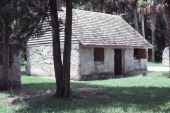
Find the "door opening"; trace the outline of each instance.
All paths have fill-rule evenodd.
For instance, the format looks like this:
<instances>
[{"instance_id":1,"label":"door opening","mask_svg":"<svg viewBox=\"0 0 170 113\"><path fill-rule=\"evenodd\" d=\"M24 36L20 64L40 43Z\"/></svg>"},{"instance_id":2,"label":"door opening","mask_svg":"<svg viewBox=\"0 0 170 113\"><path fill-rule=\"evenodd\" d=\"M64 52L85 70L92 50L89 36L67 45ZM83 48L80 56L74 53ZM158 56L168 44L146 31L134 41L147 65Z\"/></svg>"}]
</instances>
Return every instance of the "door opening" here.
<instances>
[{"instance_id":1,"label":"door opening","mask_svg":"<svg viewBox=\"0 0 170 113\"><path fill-rule=\"evenodd\" d=\"M114 52L115 52L114 61L114 69L115 75L122 75L122 50L120 49L115 49Z\"/></svg>"}]
</instances>

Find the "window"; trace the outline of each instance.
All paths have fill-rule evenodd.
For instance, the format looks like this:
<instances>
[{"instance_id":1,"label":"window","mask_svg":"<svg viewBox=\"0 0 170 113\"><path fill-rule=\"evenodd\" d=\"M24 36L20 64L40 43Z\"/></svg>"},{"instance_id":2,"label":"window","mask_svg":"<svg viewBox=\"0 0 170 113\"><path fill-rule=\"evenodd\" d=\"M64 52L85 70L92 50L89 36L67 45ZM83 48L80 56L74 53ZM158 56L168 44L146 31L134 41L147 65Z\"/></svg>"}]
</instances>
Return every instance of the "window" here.
<instances>
[{"instance_id":1,"label":"window","mask_svg":"<svg viewBox=\"0 0 170 113\"><path fill-rule=\"evenodd\" d=\"M104 61L104 48L94 48L94 61Z\"/></svg>"},{"instance_id":2,"label":"window","mask_svg":"<svg viewBox=\"0 0 170 113\"><path fill-rule=\"evenodd\" d=\"M134 58L137 59L146 59L147 58L146 51L145 49L134 49Z\"/></svg>"}]
</instances>

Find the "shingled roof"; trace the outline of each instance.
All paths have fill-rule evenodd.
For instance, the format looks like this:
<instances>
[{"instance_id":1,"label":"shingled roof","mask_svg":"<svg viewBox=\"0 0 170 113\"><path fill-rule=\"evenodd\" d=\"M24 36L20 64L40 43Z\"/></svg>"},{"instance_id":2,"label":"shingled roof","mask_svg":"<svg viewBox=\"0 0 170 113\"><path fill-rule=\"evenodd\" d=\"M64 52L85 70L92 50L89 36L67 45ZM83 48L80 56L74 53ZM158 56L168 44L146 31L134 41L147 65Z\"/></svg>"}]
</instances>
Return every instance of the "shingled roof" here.
<instances>
[{"instance_id":1,"label":"shingled roof","mask_svg":"<svg viewBox=\"0 0 170 113\"><path fill-rule=\"evenodd\" d=\"M105 47L124 48L133 48L131 47L138 48L152 48L152 45L143 37L133 28L124 20L119 16L101 13L96 12L73 9L73 14L72 33L72 40L74 41L78 41L85 47L93 46L94 47ZM49 26L49 30L36 41L43 42L46 38L51 44L51 39L52 35L51 31L51 26ZM59 18L64 22L65 22L65 10L63 7L63 10L58 13ZM31 45L32 43L31 38L27 45ZM63 38L65 34L61 32L60 35L62 35ZM63 39L62 37L61 40ZM35 44L35 39L34 42Z\"/></svg>"}]
</instances>

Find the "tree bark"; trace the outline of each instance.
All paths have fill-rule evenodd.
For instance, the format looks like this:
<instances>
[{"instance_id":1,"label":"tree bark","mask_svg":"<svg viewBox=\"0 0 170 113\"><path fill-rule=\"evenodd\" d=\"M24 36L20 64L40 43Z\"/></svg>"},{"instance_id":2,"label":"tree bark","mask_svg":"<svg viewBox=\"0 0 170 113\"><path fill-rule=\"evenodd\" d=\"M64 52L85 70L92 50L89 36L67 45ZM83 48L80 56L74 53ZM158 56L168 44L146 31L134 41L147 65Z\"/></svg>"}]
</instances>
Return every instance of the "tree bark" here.
<instances>
[{"instance_id":1,"label":"tree bark","mask_svg":"<svg viewBox=\"0 0 170 113\"><path fill-rule=\"evenodd\" d=\"M4 29L5 33L3 41L4 41L3 46L3 66L4 70L3 68L4 71L2 79L3 79L3 83L1 87L1 90L9 90L10 85L9 82L9 21L6 17L5 24L4 28L5 27Z\"/></svg>"},{"instance_id":2,"label":"tree bark","mask_svg":"<svg viewBox=\"0 0 170 113\"><path fill-rule=\"evenodd\" d=\"M134 9L134 20L135 26L135 30L139 32L138 27L138 26L137 13L136 9Z\"/></svg>"},{"instance_id":3,"label":"tree bark","mask_svg":"<svg viewBox=\"0 0 170 113\"><path fill-rule=\"evenodd\" d=\"M141 14L142 18L142 34L145 39L145 32L144 19L144 14Z\"/></svg>"},{"instance_id":4,"label":"tree bark","mask_svg":"<svg viewBox=\"0 0 170 113\"><path fill-rule=\"evenodd\" d=\"M63 71L62 66L61 55L60 46L60 42L59 27L58 16L57 9L56 0L51 0L49 1L50 9L51 18L52 26L52 31L53 47L53 52L54 68L56 80L56 94L54 96L58 98L62 98L62 97L64 94L64 89L63 78L62 69Z\"/></svg>"},{"instance_id":5,"label":"tree bark","mask_svg":"<svg viewBox=\"0 0 170 113\"><path fill-rule=\"evenodd\" d=\"M66 0L66 16L65 31L65 39L64 48L63 63L63 70L64 82L63 82L65 86L64 98L66 99L70 97L70 65L71 49L71 44L72 28L72 0Z\"/></svg>"},{"instance_id":6,"label":"tree bark","mask_svg":"<svg viewBox=\"0 0 170 113\"><path fill-rule=\"evenodd\" d=\"M152 52L152 56L151 61L154 62L155 62L155 47L154 49L155 41L155 30L152 30L152 46L153 44Z\"/></svg>"},{"instance_id":7,"label":"tree bark","mask_svg":"<svg viewBox=\"0 0 170 113\"><path fill-rule=\"evenodd\" d=\"M61 58L60 43L59 26L57 10L56 0L50 0L50 4L49 2L50 7L51 19L52 25L52 29L53 47L53 52L54 66L56 81L56 88L57 86L56 92L54 96L55 97L63 99L63 98L66 99L70 97L70 64L71 48L71 44L72 26L72 0L66 0L66 15L65 32L65 36L64 49L63 60L63 64L62 66Z\"/></svg>"},{"instance_id":8,"label":"tree bark","mask_svg":"<svg viewBox=\"0 0 170 113\"><path fill-rule=\"evenodd\" d=\"M152 43L153 47L152 50L152 54L151 61L154 62L155 62L155 47L154 49L155 43L155 36L156 22L156 10L155 12L156 8L157 7L152 7L152 11L150 15L151 19L151 23L150 26L152 33Z\"/></svg>"},{"instance_id":9,"label":"tree bark","mask_svg":"<svg viewBox=\"0 0 170 113\"><path fill-rule=\"evenodd\" d=\"M99 3L99 12L104 13L105 13L104 4L104 0L100 0Z\"/></svg>"}]
</instances>

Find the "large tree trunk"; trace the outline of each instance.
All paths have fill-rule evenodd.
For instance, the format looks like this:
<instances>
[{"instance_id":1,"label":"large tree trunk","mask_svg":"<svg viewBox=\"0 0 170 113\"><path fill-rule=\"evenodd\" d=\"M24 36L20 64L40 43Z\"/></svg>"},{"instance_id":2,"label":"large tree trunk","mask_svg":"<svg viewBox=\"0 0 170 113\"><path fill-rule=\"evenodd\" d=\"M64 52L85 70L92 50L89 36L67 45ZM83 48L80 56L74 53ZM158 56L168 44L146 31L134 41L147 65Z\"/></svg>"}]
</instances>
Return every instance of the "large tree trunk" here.
<instances>
[{"instance_id":1,"label":"large tree trunk","mask_svg":"<svg viewBox=\"0 0 170 113\"><path fill-rule=\"evenodd\" d=\"M145 32L144 19L144 14L141 14L141 17L142 21L141 19L142 23L142 34L145 39Z\"/></svg>"},{"instance_id":2,"label":"large tree trunk","mask_svg":"<svg viewBox=\"0 0 170 113\"><path fill-rule=\"evenodd\" d=\"M52 31L53 47L53 54L54 66L56 81L56 87L57 87L55 96L59 98L63 96L64 94L64 85L62 81L63 81L62 66L61 56L60 45L60 41L59 28L58 15L57 11L56 0L51 0L49 1L50 9L51 17L52 27Z\"/></svg>"},{"instance_id":3,"label":"large tree trunk","mask_svg":"<svg viewBox=\"0 0 170 113\"><path fill-rule=\"evenodd\" d=\"M152 46L153 44L152 52L152 56L151 61L154 62L155 62L155 47L154 49L155 43L155 36L156 22L156 10L155 12L151 12L151 23L150 27L152 32ZM155 7L155 9L156 9L156 8ZM153 10L154 10L154 9L153 8Z\"/></svg>"},{"instance_id":4,"label":"large tree trunk","mask_svg":"<svg viewBox=\"0 0 170 113\"><path fill-rule=\"evenodd\" d=\"M135 30L139 32L138 28L138 24L137 13L136 9L134 9L134 20L135 26Z\"/></svg>"},{"instance_id":5,"label":"large tree trunk","mask_svg":"<svg viewBox=\"0 0 170 113\"><path fill-rule=\"evenodd\" d=\"M5 21L5 27L4 25L5 28L4 29L5 33L3 41L4 41L3 46L3 66L4 70L3 68L4 72L2 77L3 83L4 84L0 84L3 86L1 86L1 90L9 90L10 85L9 82L9 21L7 18Z\"/></svg>"},{"instance_id":6,"label":"large tree trunk","mask_svg":"<svg viewBox=\"0 0 170 113\"><path fill-rule=\"evenodd\" d=\"M155 41L155 30L152 30L152 46L153 44L152 52L152 56L151 61L154 62L155 62L155 47L154 49Z\"/></svg>"},{"instance_id":7,"label":"large tree trunk","mask_svg":"<svg viewBox=\"0 0 170 113\"><path fill-rule=\"evenodd\" d=\"M64 98L69 98L70 96L70 64L71 48L71 44L72 28L72 0L66 0L66 17L65 32L65 38L64 49L63 64L63 70L64 82L63 82L65 87Z\"/></svg>"},{"instance_id":8,"label":"large tree trunk","mask_svg":"<svg viewBox=\"0 0 170 113\"><path fill-rule=\"evenodd\" d=\"M58 98L62 98L66 99L70 97L70 64L71 48L71 44L72 26L72 1L70 0L66 0L66 15L65 32L65 39L64 48L63 63L63 67L62 64L61 59L60 42L59 27L58 16L56 4L56 0L50 0L50 9L52 25L53 49L54 68L55 70L56 84L57 88L56 93L54 96Z\"/></svg>"},{"instance_id":9,"label":"large tree trunk","mask_svg":"<svg viewBox=\"0 0 170 113\"><path fill-rule=\"evenodd\" d=\"M99 12L104 13L105 13L104 4L104 0L100 0L99 3Z\"/></svg>"}]
</instances>

